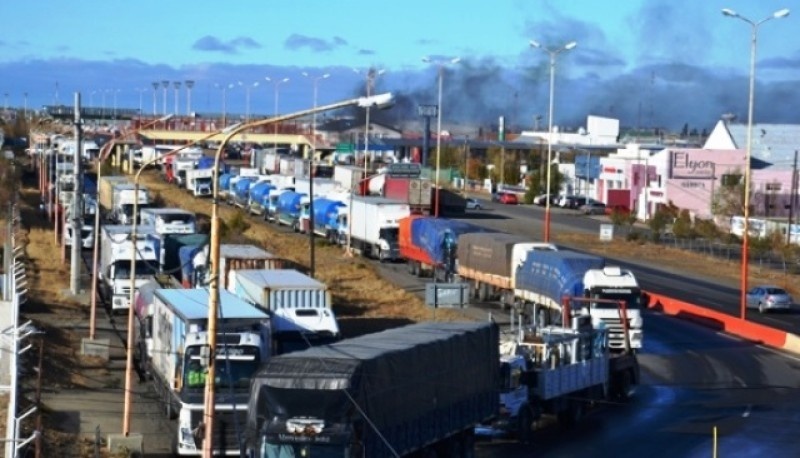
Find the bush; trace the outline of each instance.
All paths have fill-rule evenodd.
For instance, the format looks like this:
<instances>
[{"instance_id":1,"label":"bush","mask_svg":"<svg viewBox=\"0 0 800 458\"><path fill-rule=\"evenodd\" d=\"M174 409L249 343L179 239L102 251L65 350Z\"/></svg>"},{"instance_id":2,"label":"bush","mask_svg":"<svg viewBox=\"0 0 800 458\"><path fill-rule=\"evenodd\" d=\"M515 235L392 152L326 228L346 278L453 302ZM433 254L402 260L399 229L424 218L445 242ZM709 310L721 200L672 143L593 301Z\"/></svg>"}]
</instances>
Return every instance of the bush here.
<instances>
[{"instance_id":1,"label":"bush","mask_svg":"<svg viewBox=\"0 0 800 458\"><path fill-rule=\"evenodd\" d=\"M250 226L244 215L237 211L229 220L220 219L219 223L220 225L220 237L224 242L234 243L242 240L239 239L245 238L243 234Z\"/></svg>"}]
</instances>

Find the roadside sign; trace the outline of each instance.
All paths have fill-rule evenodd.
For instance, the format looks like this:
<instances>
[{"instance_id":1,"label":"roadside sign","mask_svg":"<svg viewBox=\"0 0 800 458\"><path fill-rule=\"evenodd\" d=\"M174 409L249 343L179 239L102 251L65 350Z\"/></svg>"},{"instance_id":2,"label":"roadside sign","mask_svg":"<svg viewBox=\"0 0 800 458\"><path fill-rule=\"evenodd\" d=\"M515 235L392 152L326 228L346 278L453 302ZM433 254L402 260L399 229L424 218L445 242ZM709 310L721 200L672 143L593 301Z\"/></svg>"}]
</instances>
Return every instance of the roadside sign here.
<instances>
[{"instance_id":1,"label":"roadside sign","mask_svg":"<svg viewBox=\"0 0 800 458\"><path fill-rule=\"evenodd\" d=\"M392 163L387 166L387 175L392 177L403 178L419 178L421 174L421 168L420 164L416 163Z\"/></svg>"},{"instance_id":2,"label":"roadside sign","mask_svg":"<svg viewBox=\"0 0 800 458\"><path fill-rule=\"evenodd\" d=\"M438 308L464 308L468 302L468 284L464 283L427 283L425 297L426 303L429 307Z\"/></svg>"},{"instance_id":3,"label":"roadside sign","mask_svg":"<svg viewBox=\"0 0 800 458\"><path fill-rule=\"evenodd\" d=\"M600 227L600 234L599 232L600 241L612 241L614 233L614 226L611 224L601 224Z\"/></svg>"}]
</instances>

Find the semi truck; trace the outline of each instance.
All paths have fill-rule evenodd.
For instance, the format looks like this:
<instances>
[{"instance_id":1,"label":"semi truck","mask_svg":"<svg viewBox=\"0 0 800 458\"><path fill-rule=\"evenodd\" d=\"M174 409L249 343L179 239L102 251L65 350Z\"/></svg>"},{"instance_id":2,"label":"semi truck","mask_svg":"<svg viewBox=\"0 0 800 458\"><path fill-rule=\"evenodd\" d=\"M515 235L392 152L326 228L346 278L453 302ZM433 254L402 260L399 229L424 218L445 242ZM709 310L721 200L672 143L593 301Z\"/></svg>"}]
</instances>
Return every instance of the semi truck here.
<instances>
[{"instance_id":1,"label":"semi truck","mask_svg":"<svg viewBox=\"0 0 800 458\"><path fill-rule=\"evenodd\" d=\"M219 273L220 281L219 288L235 292L236 284L236 278L233 274L234 271L244 269L268 269L295 268L296 264L288 260L280 258L254 245L244 244L220 244L220 262ZM185 257L191 254L191 258L186 257L182 260L182 265L192 269L192 272L187 272L192 278L201 279L203 283L207 282L209 246L205 245L202 249L184 254Z\"/></svg>"},{"instance_id":2,"label":"semi truck","mask_svg":"<svg viewBox=\"0 0 800 458\"><path fill-rule=\"evenodd\" d=\"M450 282L455 279L458 240L461 235L466 233L493 232L493 230L461 221L426 216L412 215L400 220L398 237L400 258L406 260L409 273L415 276L422 276L431 275L438 281Z\"/></svg>"},{"instance_id":3,"label":"semi truck","mask_svg":"<svg viewBox=\"0 0 800 458\"><path fill-rule=\"evenodd\" d=\"M208 313L209 291L201 288L187 289L155 289L152 307L152 357L144 363L153 378L156 394L168 418L178 420L175 452L180 456L199 456L202 450L202 438L197 431L203 431L205 376L208 364ZM260 364L268 360L271 355L269 321L267 314L227 291L219 291L219 314L216 324L218 336L215 352L215 379L214 454L240 456L243 437L236 432L242 432L247 418L247 405L251 380Z\"/></svg>"},{"instance_id":4,"label":"semi truck","mask_svg":"<svg viewBox=\"0 0 800 458\"><path fill-rule=\"evenodd\" d=\"M563 426L571 426L581 419L587 409L593 406L624 401L634 393L640 378L640 370L636 356L629 347L622 351L612 352L608 344L608 329L593 327L587 306L591 299L566 297L561 301L565 315L563 325L513 328L509 338L501 341L500 360L500 408L497 417L476 429L477 435L491 437L512 435L522 442L530 442L537 422L546 416L553 417ZM627 316L624 303L612 300L603 300L607 308L613 309L623 317Z\"/></svg>"},{"instance_id":5,"label":"semi truck","mask_svg":"<svg viewBox=\"0 0 800 458\"><path fill-rule=\"evenodd\" d=\"M394 261L400 259L400 255L398 247L398 234L399 222L410 215L410 209L407 203L379 197L352 196L347 207L340 208L338 220L339 239L341 244L349 244L351 248L363 256L385 261Z\"/></svg>"},{"instance_id":6,"label":"semi truck","mask_svg":"<svg viewBox=\"0 0 800 458\"><path fill-rule=\"evenodd\" d=\"M277 201L277 212L276 219L277 223L283 225L291 227L295 232L299 232L300 217L303 199L309 200L307 194L292 191L288 191L280 194Z\"/></svg>"},{"instance_id":7,"label":"semi truck","mask_svg":"<svg viewBox=\"0 0 800 458\"><path fill-rule=\"evenodd\" d=\"M157 234L191 234L196 232L196 215L192 212L179 208L154 208L150 207L141 209L140 214L140 224L153 226Z\"/></svg>"},{"instance_id":8,"label":"semi truck","mask_svg":"<svg viewBox=\"0 0 800 458\"><path fill-rule=\"evenodd\" d=\"M131 291L150 279L158 269L158 249L153 237L155 233L152 229L145 226L138 228L136 240L132 240L132 226L122 225L102 225L101 230L101 247L99 267L97 273L103 295L110 305L112 313L127 310L130 305ZM131 281L131 268L134 261L136 274L132 285Z\"/></svg>"},{"instance_id":9,"label":"semi truck","mask_svg":"<svg viewBox=\"0 0 800 458\"><path fill-rule=\"evenodd\" d=\"M609 307L604 301L589 302L587 306L595 328L604 327L608 330L609 346L614 350L622 350L626 336L623 329L628 329L629 346L635 351L641 348L643 340L641 290L634 274L629 270L606 264L605 259L597 256L565 250L555 251L529 251L524 261L516 271L514 294L517 308L527 317L540 325L558 323L562 316L562 297L569 297L624 301L627 309L627 323L621 322L616 306Z\"/></svg>"},{"instance_id":10,"label":"semi truck","mask_svg":"<svg viewBox=\"0 0 800 458\"><path fill-rule=\"evenodd\" d=\"M265 199L271 190L276 189L275 185L271 181L263 180L253 186L250 190L250 198L248 204L247 210L250 214L259 215L265 215Z\"/></svg>"},{"instance_id":11,"label":"semi truck","mask_svg":"<svg viewBox=\"0 0 800 458\"><path fill-rule=\"evenodd\" d=\"M113 211L114 201L114 185L122 183L131 183L126 176L101 176L98 185L98 201L101 211L101 215L109 219Z\"/></svg>"},{"instance_id":12,"label":"semi truck","mask_svg":"<svg viewBox=\"0 0 800 458\"><path fill-rule=\"evenodd\" d=\"M460 280L470 284L470 297L474 298L481 302L489 300L498 300L503 308L512 307L515 302L514 292L516 271L527 255L529 250L545 250L556 251L557 247L551 243L532 242L527 238L513 234L476 232L463 234L458 238L456 271Z\"/></svg>"},{"instance_id":13,"label":"semi truck","mask_svg":"<svg viewBox=\"0 0 800 458\"><path fill-rule=\"evenodd\" d=\"M393 177L386 174L379 174L370 178L367 188L369 194L389 198L408 203L412 213L417 214L430 214L432 202L432 185L430 180L418 178L409 178Z\"/></svg>"},{"instance_id":14,"label":"semi truck","mask_svg":"<svg viewBox=\"0 0 800 458\"><path fill-rule=\"evenodd\" d=\"M192 264L193 260L193 255L191 255L186 263L184 263L180 253L186 247L190 247L186 249L196 249L194 254L208 245L209 241L209 234L161 234L159 238L160 242L160 249L159 258L161 269L161 273L170 275L176 278L185 287L193 287L197 285L193 276L194 268Z\"/></svg>"},{"instance_id":15,"label":"semi truck","mask_svg":"<svg viewBox=\"0 0 800 458\"><path fill-rule=\"evenodd\" d=\"M425 322L340 341L336 343L273 357L254 375L248 409L248 452L259 458L333 456L346 458L379 457L443 456L465 458L474 456L474 426L496 415L498 407L498 377L499 341L497 325L481 322Z\"/></svg>"},{"instance_id":16,"label":"semi truck","mask_svg":"<svg viewBox=\"0 0 800 458\"><path fill-rule=\"evenodd\" d=\"M313 203L314 225L313 232L317 235L323 237L332 243L336 243L338 239L338 226L337 221L340 209L346 208L346 204L341 201L322 197L324 198L315 198ZM309 213L305 217L301 216L303 223L303 232L308 232L310 222Z\"/></svg>"},{"instance_id":17,"label":"semi truck","mask_svg":"<svg viewBox=\"0 0 800 458\"><path fill-rule=\"evenodd\" d=\"M196 169L189 169L185 171L185 185L187 190L192 193L194 197L206 197L211 195L212 191L212 182L214 175L214 168L198 168Z\"/></svg>"},{"instance_id":18,"label":"semi truck","mask_svg":"<svg viewBox=\"0 0 800 458\"><path fill-rule=\"evenodd\" d=\"M253 304L270 315L272 326L273 349L277 355L317 345L332 343L340 338L339 327L333 311L331 294L326 285L298 271L289 269L259 270L245 270L233 270L235 288L232 292L242 299Z\"/></svg>"}]
</instances>

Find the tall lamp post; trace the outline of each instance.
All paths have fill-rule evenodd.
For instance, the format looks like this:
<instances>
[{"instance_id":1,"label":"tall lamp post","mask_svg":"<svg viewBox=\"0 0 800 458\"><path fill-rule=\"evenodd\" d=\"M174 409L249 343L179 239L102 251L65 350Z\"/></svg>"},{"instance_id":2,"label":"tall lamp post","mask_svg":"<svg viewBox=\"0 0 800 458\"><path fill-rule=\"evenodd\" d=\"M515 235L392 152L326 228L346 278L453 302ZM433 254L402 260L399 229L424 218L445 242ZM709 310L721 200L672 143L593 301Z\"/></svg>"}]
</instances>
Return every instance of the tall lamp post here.
<instances>
[{"instance_id":1,"label":"tall lamp post","mask_svg":"<svg viewBox=\"0 0 800 458\"><path fill-rule=\"evenodd\" d=\"M753 123L755 81L756 46L758 29L760 25L772 19L778 19L786 17L790 14L790 9L782 9L775 12L771 15L757 22L743 16L731 9L726 8L721 10L724 16L740 19L751 26L751 39L750 62L748 113L746 143L746 149L744 185L744 220L742 242L741 278L740 285L740 316L742 320L746 319L746 298L748 286L748 272L749 224L749 204L751 173L752 129Z\"/></svg>"},{"instance_id":2,"label":"tall lamp post","mask_svg":"<svg viewBox=\"0 0 800 458\"><path fill-rule=\"evenodd\" d=\"M173 113L176 115L180 114L179 113L179 97L180 89L182 82L180 81L175 81L173 82L174 90L174 108Z\"/></svg>"},{"instance_id":3,"label":"tall lamp post","mask_svg":"<svg viewBox=\"0 0 800 458\"><path fill-rule=\"evenodd\" d=\"M167 109L167 93L169 86L169 81L165 80L164 79L161 83L163 91L162 98L163 96L162 103L162 115L166 115Z\"/></svg>"},{"instance_id":4,"label":"tall lamp post","mask_svg":"<svg viewBox=\"0 0 800 458\"><path fill-rule=\"evenodd\" d=\"M556 58L559 53L573 49L577 46L577 42L572 41L561 47L557 48L549 48L542 46L539 42L531 40L529 46L543 50L550 56L550 78L548 128L548 143L547 162L546 185L545 213L544 224L544 242L550 242L551 201L550 190L551 185L552 165L553 120L554 102L554 88L555 78Z\"/></svg>"},{"instance_id":5,"label":"tall lamp post","mask_svg":"<svg viewBox=\"0 0 800 458\"><path fill-rule=\"evenodd\" d=\"M309 203L309 250L310 262L309 273L313 279L315 272L315 256L314 233L314 226L315 222L314 215L314 194L313 190L314 174L314 158L316 151L316 112L317 104L318 84L320 80L330 78L330 74L328 73L315 77L310 76L307 72L302 72L303 76L307 77L312 79L313 91L313 107L314 111L312 115L312 147L311 154L309 158L309 192L310 196Z\"/></svg>"},{"instance_id":6,"label":"tall lamp post","mask_svg":"<svg viewBox=\"0 0 800 458\"><path fill-rule=\"evenodd\" d=\"M274 80L267 76L265 80L274 84L274 115L276 119L278 116L279 88L280 84L289 82L291 80L287 77L279 80ZM278 130L278 123L274 123L274 150L277 154Z\"/></svg>"},{"instance_id":7,"label":"tall lamp post","mask_svg":"<svg viewBox=\"0 0 800 458\"><path fill-rule=\"evenodd\" d=\"M187 94L187 99L186 112L187 116L191 116L191 99L192 89L194 86L195 82L192 80L188 80L186 81L185 82L185 86Z\"/></svg>"},{"instance_id":8,"label":"tall lamp post","mask_svg":"<svg viewBox=\"0 0 800 458\"><path fill-rule=\"evenodd\" d=\"M226 114L226 107L227 89L233 87L233 84L222 85L215 83L214 87L220 88L222 92L222 124L223 128L227 123Z\"/></svg>"},{"instance_id":9,"label":"tall lamp post","mask_svg":"<svg viewBox=\"0 0 800 458\"><path fill-rule=\"evenodd\" d=\"M448 60L433 61L430 57L423 57L423 62L435 64L437 66L438 80L438 93L437 126L436 159L435 182L435 201L434 216L438 218L439 214L440 200L439 201L440 192L440 183L439 185L440 171L441 143L442 129L441 123L442 117L442 101L443 85L444 67L448 64L455 64L459 62L461 58L455 58Z\"/></svg>"},{"instance_id":10,"label":"tall lamp post","mask_svg":"<svg viewBox=\"0 0 800 458\"><path fill-rule=\"evenodd\" d=\"M245 122L249 122L250 112L250 93L251 89L255 89L259 86L259 82L255 82L251 85L245 85L243 82L239 81L238 84L245 88L245 93L246 97L245 104Z\"/></svg>"},{"instance_id":11,"label":"tall lamp post","mask_svg":"<svg viewBox=\"0 0 800 458\"><path fill-rule=\"evenodd\" d=\"M208 323L207 334L209 351L205 390L203 423L204 427L202 450L202 457L211 458L213 451L215 405L214 407L217 328L217 319L219 299L219 290L220 238L219 234L220 228L218 205L219 185L219 180L214 180L212 190L212 205L209 260L210 258ZM251 122L237 127L226 134L216 151L214 169L218 171L222 154L231 139L242 131L288 120L299 118L320 112L333 110L351 106L386 108L392 104L393 98L391 92L370 97L360 97L318 107L313 109Z\"/></svg>"},{"instance_id":12,"label":"tall lamp post","mask_svg":"<svg viewBox=\"0 0 800 458\"><path fill-rule=\"evenodd\" d=\"M370 120L370 110L367 106L365 115L366 119L365 123L364 146L364 174L363 178L366 178L368 174L368 155ZM378 76L384 74L386 70L384 69L377 70L371 67L366 73L366 96L369 97L376 81ZM362 74L358 69L353 69L355 73Z\"/></svg>"},{"instance_id":13,"label":"tall lamp post","mask_svg":"<svg viewBox=\"0 0 800 458\"><path fill-rule=\"evenodd\" d=\"M153 92L153 116L157 116L157 92L160 86L160 82L152 82Z\"/></svg>"}]
</instances>

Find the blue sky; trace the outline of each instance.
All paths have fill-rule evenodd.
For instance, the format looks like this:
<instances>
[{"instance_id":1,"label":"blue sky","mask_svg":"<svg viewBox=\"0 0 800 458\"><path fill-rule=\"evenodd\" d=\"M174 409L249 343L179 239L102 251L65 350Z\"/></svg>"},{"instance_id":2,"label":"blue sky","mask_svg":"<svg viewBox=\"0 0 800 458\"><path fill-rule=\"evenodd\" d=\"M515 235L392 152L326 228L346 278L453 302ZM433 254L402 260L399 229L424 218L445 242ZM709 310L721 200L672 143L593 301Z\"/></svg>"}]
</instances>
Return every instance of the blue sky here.
<instances>
[{"instance_id":1,"label":"blue sky","mask_svg":"<svg viewBox=\"0 0 800 458\"><path fill-rule=\"evenodd\" d=\"M528 45L532 38L554 48L575 39L579 46L558 57L555 122L567 126L582 125L587 114L617 116L627 125L655 125L677 129L685 123L709 128L724 112L736 113L744 121L746 114L750 26L741 20L724 17L719 10L728 7L753 20L761 20L780 8L791 8L796 15L770 22L759 28L757 108L756 119L766 122L795 122L800 43L795 32L800 15L800 0L757 2L742 0L618 0L610 3L593 0L408 0L401 2L297 0L293 2L233 0L206 7L206 2L141 0L136 2L35 0L0 4L0 15L5 18L0 47L0 88L11 106L23 106L25 92L29 107L71 102L73 92L80 91L86 104L139 108L153 112L152 81L195 81L192 97L193 112L221 112L224 92L226 111L244 113L250 85L250 113L271 114L274 110L274 86L263 77L291 78L280 86L280 112L307 108L312 102L312 82L300 73L332 75L319 83L320 104L356 96L364 87L364 71L371 67L387 70L376 82L377 91L394 91L405 96L394 116L402 117L415 112L415 104L436 102L436 70L421 60L422 56L463 59L446 71L444 113L453 122L488 122L504 114L512 124L530 128L538 114L546 119L549 89L548 55ZM167 111L173 111L174 93L168 91ZM185 88L179 95L181 110L185 109ZM156 108L162 110L162 92L158 90Z\"/></svg>"}]
</instances>

